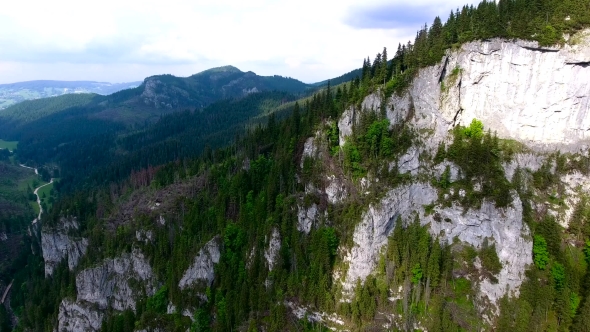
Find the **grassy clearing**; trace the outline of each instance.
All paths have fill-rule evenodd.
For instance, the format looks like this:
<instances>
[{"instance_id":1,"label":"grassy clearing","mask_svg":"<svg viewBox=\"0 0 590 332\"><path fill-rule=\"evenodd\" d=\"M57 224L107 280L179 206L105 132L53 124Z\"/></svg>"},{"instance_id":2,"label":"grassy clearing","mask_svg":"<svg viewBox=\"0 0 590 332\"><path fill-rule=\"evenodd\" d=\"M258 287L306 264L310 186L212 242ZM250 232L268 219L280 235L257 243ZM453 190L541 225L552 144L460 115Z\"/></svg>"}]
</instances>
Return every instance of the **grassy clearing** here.
<instances>
[{"instance_id":1,"label":"grassy clearing","mask_svg":"<svg viewBox=\"0 0 590 332\"><path fill-rule=\"evenodd\" d=\"M5 141L1 139L0 140L0 149L7 149L11 151L15 150L17 147L18 141Z\"/></svg>"}]
</instances>

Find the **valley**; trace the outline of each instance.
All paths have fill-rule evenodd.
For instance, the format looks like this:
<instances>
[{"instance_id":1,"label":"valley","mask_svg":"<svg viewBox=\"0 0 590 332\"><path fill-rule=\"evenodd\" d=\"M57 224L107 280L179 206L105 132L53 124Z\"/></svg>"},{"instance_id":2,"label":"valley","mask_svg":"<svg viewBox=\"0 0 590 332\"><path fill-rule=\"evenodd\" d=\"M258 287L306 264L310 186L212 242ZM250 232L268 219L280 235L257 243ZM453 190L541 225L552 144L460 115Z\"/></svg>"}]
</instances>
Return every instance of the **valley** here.
<instances>
[{"instance_id":1,"label":"valley","mask_svg":"<svg viewBox=\"0 0 590 332\"><path fill-rule=\"evenodd\" d=\"M149 76L136 87L106 95L72 94L18 103L0 111L0 331L86 331L511 331L590 331L590 323L590 75L590 3L582 1L538 1L502 0L454 9L445 23L438 17L418 31L415 40L363 60L362 68L310 85L288 77L263 76L231 66L215 67L187 77L168 75Z\"/></svg>"}]
</instances>

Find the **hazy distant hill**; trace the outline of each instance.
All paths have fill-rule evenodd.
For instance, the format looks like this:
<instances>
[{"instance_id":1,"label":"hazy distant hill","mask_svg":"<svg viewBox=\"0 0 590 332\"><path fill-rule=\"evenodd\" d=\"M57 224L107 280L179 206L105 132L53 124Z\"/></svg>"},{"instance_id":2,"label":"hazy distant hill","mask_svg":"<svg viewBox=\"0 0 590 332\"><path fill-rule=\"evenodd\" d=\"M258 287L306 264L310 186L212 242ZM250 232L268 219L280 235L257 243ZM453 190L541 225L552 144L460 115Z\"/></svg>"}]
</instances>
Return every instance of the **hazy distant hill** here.
<instances>
[{"instance_id":1,"label":"hazy distant hill","mask_svg":"<svg viewBox=\"0 0 590 332\"><path fill-rule=\"evenodd\" d=\"M65 81L43 80L32 81L4 84L0 84L0 109L4 109L13 104L26 100L36 99L64 95L64 94L87 93L93 93L103 95L108 95L121 90L132 88L139 86L142 82L114 83L87 81Z\"/></svg>"},{"instance_id":2,"label":"hazy distant hill","mask_svg":"<svg viewBox=\"0 0 590 332\"><path fill-rule=\"evenodd\" d=\"M187 77L178 77L171 75L159 75L148 77L137 87L115 92L107 96L85 93L69 94L56 97L25 101L0 111L0 137L13 136L20 131L19 126L59 113L69 111L69 117L97 119L127 124L141 123L155 120L164 114L187 109L201 109L211 104L224 99L239 99L256 92L273 91L282 91L298 96L313 90L312 86L292 78L277 76L259 76L252 72L243 72L232 66L227 66L210 69ZM28 82L31 91L36 89L34 82Z\"/></svg>"},{"instance_id":3,"label":"hazy distant hill","mask_svg":"<svg viewBox=\"0 0 590 332\"><path fill-rule=\"evenodd\" d=\"M188 77L178 77L171 75L157 75L146 78L141 86L135 89L119 93L114 101L130 105L134 104L138 107L148 107L158 109L174 109L186 107L195 108L201 108L222 99L233 98L240 98L252 93L266 91L282 91L294 94L300 94L311 88L309 85L295 79L281 76L260 76L250 71L244 72L233 66L224 66L203 71ZM120 97L124 97L122 101Z\"/></svg>"}]
</instances>

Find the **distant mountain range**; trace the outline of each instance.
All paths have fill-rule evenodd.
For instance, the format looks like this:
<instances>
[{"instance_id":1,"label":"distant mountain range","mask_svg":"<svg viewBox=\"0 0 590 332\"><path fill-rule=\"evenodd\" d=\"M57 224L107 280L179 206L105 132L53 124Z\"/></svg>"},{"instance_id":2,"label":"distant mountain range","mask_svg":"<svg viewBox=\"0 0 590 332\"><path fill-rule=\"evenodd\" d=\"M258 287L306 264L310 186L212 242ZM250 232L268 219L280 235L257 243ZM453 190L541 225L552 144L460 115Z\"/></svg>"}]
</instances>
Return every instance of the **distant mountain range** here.
<instances>
[{"instance_id":1,"label":"distant mountain range","mask_svg":"<svg viewBox=\"0 0 590 332\"><path fill-rule=\"evenodd\" d=\"M12 105L22 101L77 93L93 93L103 95L108 95L126 89L133 88L138 86L143 82L114 83L87 81L66 81L44 80L38 80L34 81L30 81L5 84L0 84L0 109L4 109Z\"/></svg>"},{"instance_id":2,"label":"distant mountain range","mask_svg":"<svg viewBox=\"0 0 590 332\"><path fill-rule=\"evenodd\" d=\"M68 110L74 113L70 116L97 119L126 124L150 122L165 114L188 109L192 110L201 109L220 100L242 98L257 92L283 91L294 96L301 96L314 91L316 87L291 78L279 76L259 76L252 72L244 72L233 66L224 66L203 71L188 77L178 77L171 75L159 75L148 77L143 82L127 83L138 86L115 92L106 96L95 93L70 93L46 99L27 100L0 111L0 131L5 137L20 131L19 127L27 123L33 122ZM43 83L28 82L8 85L14 90L19 86L26 88L26 91L43 91ZM74 81L68 87L62 89L73 89ZM106 85L102 91L106 91Z\"/></svg>"}]
</instances>

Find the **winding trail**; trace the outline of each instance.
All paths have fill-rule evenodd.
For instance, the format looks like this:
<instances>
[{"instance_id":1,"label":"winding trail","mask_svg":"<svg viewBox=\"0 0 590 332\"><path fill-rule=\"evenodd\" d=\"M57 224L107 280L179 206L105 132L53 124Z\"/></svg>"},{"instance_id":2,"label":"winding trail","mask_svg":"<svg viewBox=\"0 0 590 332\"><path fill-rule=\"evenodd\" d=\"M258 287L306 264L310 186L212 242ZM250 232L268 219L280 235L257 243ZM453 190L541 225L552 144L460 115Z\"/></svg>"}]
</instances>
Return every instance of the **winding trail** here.
<instances>
[{"instance_id":1,"label":"winding trail","mask_svg":"<svg viewBox=\"0 0 590 332\"><path fill-rule=\"evenodd\" d=\"M37 203L39 206L39 213L37 217L32 222L32 224L36 224L41 218L43 211L40 198L38 194L39 189L43 188L44 187L53 183L54 179L52 178L51 178L49 183L47 183L38 187L34 190L34 194L36 195L37 199ZM39 174L37 168L34 168L26 166L22 164L18 164L22 167L34 170L37 175Z\"/></svg>"},{"instance_id":2,"label":"winding trail","mask_svg":"<svg viewBox=\"0 0 590 332\"><path fill-rule=\"evenodd\" d=\"M2 304L4 304L5 299L11 288L14 280L12 280L4 292L0 302Z\"/></svg>"}]
</instances>

